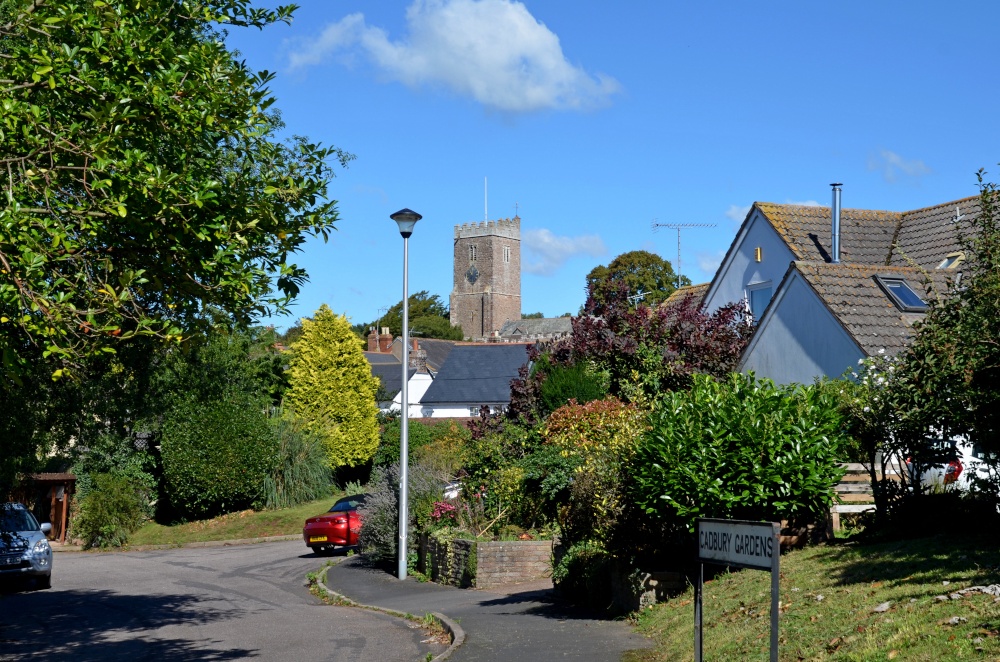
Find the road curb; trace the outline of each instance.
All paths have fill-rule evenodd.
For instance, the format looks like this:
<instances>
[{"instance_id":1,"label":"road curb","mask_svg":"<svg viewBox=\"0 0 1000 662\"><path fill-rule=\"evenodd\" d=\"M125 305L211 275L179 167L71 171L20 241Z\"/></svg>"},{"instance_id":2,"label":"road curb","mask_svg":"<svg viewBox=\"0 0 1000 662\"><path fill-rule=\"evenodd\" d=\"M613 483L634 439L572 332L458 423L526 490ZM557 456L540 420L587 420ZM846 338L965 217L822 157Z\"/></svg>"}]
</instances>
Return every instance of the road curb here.
<instances>
[{"instance_id":1,"label":"road curb","mask_svg":"<svg viewBox=\"0 0 1000 662\"><path fill-rule=\"evenodd\" d=\"M464 643L466 636L463 628L451 618L439 612L428 612L441 626L450 635L451 643L447 649L437 656L433 658L431 662L444 662ZM404 613L396 610L375 605L368 605L357 602L330 588L326 583L327 572L330 566L328 565L323 567L317 583L320 588L338 601L346 605L376 611L400 618L409 620L413 618L412 614Z\"/></svg>"}]
</instances>

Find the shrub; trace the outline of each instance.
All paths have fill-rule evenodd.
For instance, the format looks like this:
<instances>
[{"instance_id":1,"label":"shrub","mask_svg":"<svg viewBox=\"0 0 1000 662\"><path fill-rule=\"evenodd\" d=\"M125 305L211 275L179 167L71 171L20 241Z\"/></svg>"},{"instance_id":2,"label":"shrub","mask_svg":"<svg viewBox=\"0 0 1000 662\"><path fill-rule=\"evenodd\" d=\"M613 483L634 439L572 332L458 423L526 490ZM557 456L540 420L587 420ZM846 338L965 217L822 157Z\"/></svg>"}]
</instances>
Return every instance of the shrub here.
<instances>
[{"instance_id":1,"label":"shrub","mask_svg":"<svg viewBox=\"0 0 1000 662\"><path fill-rule=\"evenodd\" d=\"M148 495L144 486L135 484L125 476L103 473L91 475L91 487L86 495L80 498L77 513L73 521L73 535L82 539L86 548L94 548L120 547L127 545L131 536L147 518L145 506L148 501Z\"/></svg>"},{"instance_id":2,"label":"shrub","mask_svg":"<svg viewBox=\"0 0 1000 662\"><path fill-rule=\"evenodd\" d=\"M597 608L607 608L611 600L610 556L600 543L592 540L584 540L573 545L565 551L554 565L551 577L556 588L562 595L575 602Z\"/></svg>"},{"instance_id":3,"label":"shrub","mask_svg":"<svg viewBox=\"0 0 1000 662\"><path fill-rule=\"evenodd\" d=\"M648 513L661 518L676 518L691 531L698 516L755 520L786 520L799 525L823 520L834 496L834 488L843 473L838 464L843 437L842 424L836 402L829 389L797 386L778 387L768 380L756 381L752 375L734 374L721 382L705 375L695 375L691 391L667 393L653 414L651 430L643 437L634 464L636 502Z\"/></svg>"},{"instance_id":4,"label":"shrub","mask_svg":"<svg viewBox=\"0 0 1000 662\"><path fill-rule=\"evenodd\" d=\"M361 552L375 561L384 561L396 558L398 542L398 500L399 472L398 467L375 467L368 487L366 503L359 511L362 521L358 544ZM430 522L436 503L440 500L443 483L439 476L419 465L409 467L408 478L409 516L410 528L408 538L411 549L417 549L413 526L417 521Z\"/></svg>"},{"instance_id":5,"label":"shrub","mask_svg":"<svg viewBox=\"0 0 1000 662\"><path fill-rule=\"evenodd\" d=\"M547 362L539 366L538 370L544 375L539 386L539 397L542 413L549 414L573 400L581 404L606 397L608 390L608 379L606 374L595 371L589 362L581 361L573 364L564 364Z\"/></svg>"},{"instance_id":6,"label":"shrub","mask_svg":"<svg viewBox=\"0 0 1000 662\"><path fill-rule=\"evenodd\" d=\"M264 480L273 474L277 465L279 441L265 414L267 402L263 399L242 394L229 394L219 401L182 403L167 413L163 424L161 448L165 496L169 499L172 515L183 518L203 518L262 505Z\"/></svg>"},{"instance_id":7,"label":"shrub","mask_svg":"<svg viewBox=\"0 0 1000 662\"><path fill-rule=\"evenodd\" d=\"M301 420L288 413L279 412L270 420L278 443L278 455L275 470L269 475L265 476L263 486L263 505L269 509L287 508L328 495L332 484L332 476L322 440L307 430Z\"/></svg>"},{"instance_id":8,"label":"shrub","mask_svg":"<svg viewBox=\"0 0 1000 662\"><path fill-rule=\"evenodd\" d=\"M570 504L561 523L569 542L590 538L605 543L610 540L626 504L627 488L629 478L626 471L636 450L638 440L646 428L646 414L632 404L625 404L613 397L580 405L573 402L553 412L543 428L543 435L547 443L559 449L563 455L577 461L576 474L571 490Z\"/></svg>"},{"instance_id":9,"label":"shrub","mask_svg":"<svg viewBox=\"0 0 1000 662\"><path fill-rule=\"evenodd\" d=\"M451 420L430 424L410 420L408 426L409 464L423 464L429 468L444 474L453 475L462 467L466 444L470 437L469 429ZM373 466L387 466L398 465L399 460L401 429L401 420L397 415L383 425L378 448L373 459Z\"/></svg>"},{"instance_id":10,"label":"shrub","mask_svg":"<svg viewBox=\"0 0 1000 662\"><path fill-rule=\"evenodd\" d=\"M150 519L154 516L157 502L158 470L156 458L150 450L131 437L105 433L88 442L86 451L72 467L72 472L77 476L76 493L78 499L83 499L94 489L95 477L102 474L111 474L122 479L135 487L142 507L144 517Z\"/></svg>"}]
</instances>

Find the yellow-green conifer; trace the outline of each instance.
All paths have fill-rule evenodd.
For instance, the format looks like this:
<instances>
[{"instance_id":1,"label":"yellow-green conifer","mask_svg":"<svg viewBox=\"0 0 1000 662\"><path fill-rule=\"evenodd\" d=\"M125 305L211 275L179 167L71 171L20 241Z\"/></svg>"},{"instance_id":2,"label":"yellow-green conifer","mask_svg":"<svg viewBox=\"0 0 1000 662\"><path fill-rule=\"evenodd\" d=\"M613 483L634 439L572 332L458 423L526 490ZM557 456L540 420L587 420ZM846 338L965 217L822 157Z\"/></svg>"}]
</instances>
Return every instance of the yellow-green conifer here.
<instances>
[{"instance_id":1,"label":"yellow-green conifer","mask_svg":"<svg viewBox=\"0 0 1000 662\"><path fill-rule=\"evenodd\" d=\"M284 403L306 422L306 426L324 440L331 467L359 465L372 457L378 445L376 393L377 383L346 317L336 315L324 303L311 319L302 319L303 336L291 347L292 356L288 372L290 385Z\"/></svg>"}]
</instances>

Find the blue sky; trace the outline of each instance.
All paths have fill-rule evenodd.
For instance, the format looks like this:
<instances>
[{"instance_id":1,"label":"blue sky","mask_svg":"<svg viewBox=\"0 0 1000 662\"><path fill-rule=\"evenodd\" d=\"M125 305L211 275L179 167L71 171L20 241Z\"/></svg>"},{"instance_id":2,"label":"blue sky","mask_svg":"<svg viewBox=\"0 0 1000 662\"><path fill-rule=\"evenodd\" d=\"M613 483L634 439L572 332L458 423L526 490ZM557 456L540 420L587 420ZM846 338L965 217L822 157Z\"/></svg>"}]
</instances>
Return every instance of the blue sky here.
<instances>
[{"instance_id":1,"label":"blue sky","mask_svg":"<svg viewBox=\"0 0 1000 662\"><path fill-rule=\"evenodd\" d=\"M830 204L830 182L843 182L843 206L903 211L976 194L975 171L984 167L1000 181L1000 135L995 128L998 97L995 75L1000 3L872 2L632 2L467 0L304 1L292 25L233 31L227 41L254 68L278 72L272 88L289 133L337 146L358 156L330 187L342 217L329 242L311 241L297 260L311 274L294 310L296 318L309 315L324 302L356 323L372 321L402 297L402 241L388 214L406 206L424 215L410 241L410 288L439 294L446 303L452 287L453 226L484 219L484 178L488 178L488 217L493 220L520 214L522 231L522 310L553 316L577 311L584 299L585 274L629 250L648 249L676 264L677 232L651 229L652 222L713 224L717 227L682 231L681 271L695 282L709 281L753 201ZM295 318L270 320L284 328Z\"/></svg>"}]
</instances>

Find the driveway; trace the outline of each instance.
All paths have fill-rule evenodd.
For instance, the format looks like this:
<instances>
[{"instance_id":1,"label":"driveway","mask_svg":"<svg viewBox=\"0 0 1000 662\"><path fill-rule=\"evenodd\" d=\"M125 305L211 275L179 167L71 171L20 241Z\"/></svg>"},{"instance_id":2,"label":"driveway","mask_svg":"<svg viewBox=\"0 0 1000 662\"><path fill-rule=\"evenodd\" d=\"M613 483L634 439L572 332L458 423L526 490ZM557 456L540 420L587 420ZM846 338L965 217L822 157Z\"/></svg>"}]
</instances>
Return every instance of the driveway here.
<instances>
[{"instance_id":1,"label":"driveway","mask_svg":"<svg viewBox=\"0 0 1000 662\"><path fill-rule=\"evenodd\" d=\"M411 662L442 651L443 645L424 643L425 633L403 620L365 610L324 605L305 588L305 573L318 569L326 560L307 552L301 541L236 546L121 553L62 553L55 555L52 590L0 592L0 660L46 659L155 661L259 659L263 660Z\"/></svg>"}]
</instances>

